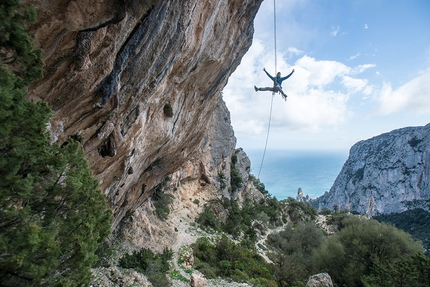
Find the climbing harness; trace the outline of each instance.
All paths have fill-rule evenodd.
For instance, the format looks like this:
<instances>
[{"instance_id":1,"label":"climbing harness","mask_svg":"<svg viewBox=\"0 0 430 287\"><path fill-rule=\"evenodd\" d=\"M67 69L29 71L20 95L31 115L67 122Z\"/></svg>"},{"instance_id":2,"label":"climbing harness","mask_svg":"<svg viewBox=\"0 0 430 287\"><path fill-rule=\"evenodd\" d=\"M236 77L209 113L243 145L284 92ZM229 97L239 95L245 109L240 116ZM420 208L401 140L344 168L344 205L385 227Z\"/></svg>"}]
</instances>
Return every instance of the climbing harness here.
<instances>
[{"instance_id":1,"label":"climbing harness","mask_svg":"<svg viewBox=\"0 0 430 287\"><path fill-rule=\"evenodd\" d=\"M263 164L266 152L268 141L270 131L271 121L272 114L273 100L275 93L273 91L272 96L270 110L268 127L267 132L266 140L263 154L257 178L259 179ZM274 9L274 40L275 68L275 74L277 71L277 48L276 29L276 0L273 1Z\"/></svg>"}]
</instances>

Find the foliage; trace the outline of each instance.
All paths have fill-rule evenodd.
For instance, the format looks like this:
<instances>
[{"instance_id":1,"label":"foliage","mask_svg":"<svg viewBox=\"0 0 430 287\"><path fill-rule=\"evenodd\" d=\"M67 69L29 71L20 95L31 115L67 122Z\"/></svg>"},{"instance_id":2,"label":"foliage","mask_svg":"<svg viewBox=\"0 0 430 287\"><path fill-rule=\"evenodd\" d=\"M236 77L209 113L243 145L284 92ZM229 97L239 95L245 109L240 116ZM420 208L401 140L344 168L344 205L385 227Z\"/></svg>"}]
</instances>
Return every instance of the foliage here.
<instances>
[{"instance_id":1,"label":"foliage","mask_svg":"<svg viewBox=\"0 0 430 287\"><path fill-rule=\"evenodd\" d=\"M205 206L204 210L195 220L204 227L210 227L217 231L222 231L231 235L235 238L243 237L251 242L255 242L257 238L256 228L261 226L260 222L264 224L268 222L274 225L278 225L282 224L282 212L281 203L274 197L266 196L264 204L256 204L254 201L246 200L241 209L235 200L231 200L224 198L219 202L226 211L228 215L225 221L221 222L213 210L210 206Z\"/></svg>"},{"instance_id":2,"label":"foliage","mask_svg":"<svg viewBox=\"0 0 430 287\"><path fill-rule=\"evenodd\" d=\"M167 271L169 271L170 266L169 262L172 258L173 254L171 250L166 248L161 254L154 254L151 250L147 249L142 249L139 251L135 251L131 254L125 254L119 261L119 265L120 267L133 269L146 275L151 283L156 287L160 286L161 287L168 286L170 285L169 281L166 276Z\"/></svg>"},{"instance_id":3,"label":"foliage","mask_svg":"<svg viewBox=\"0 0 430 287\"><path fill-rule=\"evenodd\" d=\"M192 246L194 252L194 256L197 263L195 267L209 278L215 278L219 276L230 278L238 282L251 280L271 283L263 286L277 286L272 277L273 270L271 265L267 263L264 259L257 254L254 248L245 244L236 244L223 235L213 244L205 237L199 238Z\"/></svg>"},{"instance_id":4,"label":"foliage","mask_svg":"<svg viewBox=\"0 0 430 287\"><path fill-rule=\"evenodd\" d=\"M382 264L378 262L373 266L371 274L363 277L362 280L365 287L382 287L386 286L399 287L425 287L430 286L430 259L422 254L418 253L410 257L401 259L392 263Z\"/></svg>"},{"instance_id":5,"label":"foliage","mask_svg":"<svg viewBox=\"0 0 430 287\"><path fill-rule=\"evenodd\" d=\"M41 57L41 51L33 49L32 40L25 31L25 22L35 19L35 10L26 6L15 0L4 0L0 5L0 93L2 97L0 104L0 181L0 279L2 286L76 286L88 283L91 277L90 267L98 260L94 253L98 246L109 234L112 215L106 204L105 198L98 188L98 183L90 171L79 142L71 138L60 146L54 144L50 145L46 128L51 112L47 105L41 102L33 103L26 100L26 86L40 77L43 69Z\"/></svg>"},{"instance_id":6,"label":"foliage","mask_svg":"<svg viewBox=\"0 0 430 287\"><path fill-rule=\"evenodd\" d=\"M307 279L313 270L312 257L313 251L322 244L325 237L323 232L320 228L316 226L314 222L308 221L310 222L299 223L294 226L287 226L283 231L269 235L267 241L268 245L272 247L276 252L270 254L269 258L276 264L275 272L275 276L279 286L292 286L300 284Z\"/></svg>"},{"instance_id":7,"label":"foliage","mask_svg":"<svg viewBox=\"0 0 430 287\"><path fill-rule=\"evenodd\" d=\"M164 193L164 189L166 185L170 180L170 178L166 177L166 179L152 190L152 198L154 201L154 208L155 206L157 216L162 220L166 220L167 219L169 214L170 214L170 207L169 207L173 202L175 197L171 194Z\"/></svg>"},{"instance_id":8,"label":"foliage","mask_svg":"<svg viewBox=\"0 0 430 287\"><path fill-rule=\"evenodd\" d=\"M410 256L423 250L421 245L413 241L410 235L389 225L380 223L374 220L369 220L354 216L348 216L342 220L343 228L335 235L328 238L314 254L314 261L316 265L316 271L320 272L324 271L329 273L335 283L341 286L364 286L361 280L361 276L368 276L372 274L372 269L377 264L389 264Z\"/></svg>"},{"instance_id":9,"label":"foliage","mask_svg":"<svg viewBox=\"0 0 430 287\"><path fill-rule=\"evenodd\" d=\"M327 224L337 226L338 230L339 230L343 229L344 225L343 220L352 216L348 213L348 209L347 211L346 209L341 211L333 213L329 216L327 218Z\"/></svg>"},{"instance_id":10,"label":"foliage","mask_svg":"<svg viewBox=\"0 0 430 287\"><path fill-rule=\"evenodd\" d=\"M319 213L319 214L324 215L331 215L332 211L331 213L331 210L326 207L324 207Z\"/></svg>"},{"instance_id":11,"label":"foliage","mask_svg":"<svg viewBox=\"0 0 430 287\"><path fill-rule=\"evenodd\" d=\"M165 116L168 117L172 117L173 115L173 110L171 105L169 104L171 103L166 103L164 106L163 111Z\"/></svg>"},{"instance_id":12,"label":"foliage","mask_svg":"<svg viewBox=\"0 0 430 287\"><path fill-rule=\"evenodd\" d=\"M310 203L306 202L300 202L290 197L286 198L286 202L288 206L288 210L287 212L290 218L293 223L297 223L304 220L313 220L316 218L317 214L317 210L313 207L312 207Z\"/></svg>"},{"instance_id":13,"label":"foliage","mask_svg":"<svg viewBox=\"0 0 430 287\"><path fill-rule=\"evenodd\" d=\"M381 215L373 217L376 221L392 224L398 228L407 232L411 234L414 239L422 241L424 246L426 250L430 250L430 227L428 223L430 222L430 212L420 209L416 209L410 210L400 213L384 215Z\"/></svg>"},{"instance_id":14,"label":"foliage","mask_svg":"<svg viewBox=\"0 0 430 287\"><path fill-rule=\"evenodd\" d=\"M254 175L250 174L250 178L252 181L254 185L257 189L258 190L264 195L268 195L269 193L265 188L264 182L263 184L258 178L257 179Z\"/></svg>"},{"instance_id":15,"label":"foliage","mask_svg":"<svg viewBox=\"0 0 430 287\"><path fill-rule=\"evenodd\" d=\"M99 245L110 232L111 212L107 208L104 196L98 188L98 183L89 169L78 143L70 139L60 148L55 145L49 146L46 138L45 145L42 141L22 153L27 155L27 161L9 151L8 158L15 164L15 168L6 170L2 165L2 171L1 196L1 228L0 235L2 256L0 264L2 282L6 285L18 281L22 286L39 285L64 285L89 282L91 276L89 268L98 260L94 253Z\"/></svg>"},{"instance_id":16,"label":"foliage","mask_svg":"<svg viewBox=\"0 0 430 287\"><path fill-rule=\"evenodd\" d=\"M199 214L196 219L196 222L205 227L209 227L215 230L220 230L221 224L221 223L214 213L210 207L205 206L202 213Z\"/></svg>"},{"instance_id":17,"label":"foliage","mask_svg":"<svg viewBox=\"0 0 430 287\"><path fill-rule=\"evenodd\" d=\"M175 269L176 270L174 270L170 273L169 277L174 280L178 280L182 282L184 282L188 284L190 284L190 280L183 276L180 272L181 271L179 271Z\"/></svg>"},{"instance_id":18,"label":"foliage","mask_svg":"<svg viewBox=\"0 0 430 287\"><path fill-rule=\"evenodd\" d=\"M42 75L43 67L41 51L33 48L32 38L26 33L26 23L36 21L36 10L32 7L23 5L19 0L2 0L0 7L0 36L0 52L1 64L0 69L4 69L6 65L13 66L12 73L9 77L13 79L13 89L20 89L30 84ZM6 82L2 81L2 86Z\"/></svg>"},{"instance_id":19,"label":"foliage","mask_svg":"<svg viewBox=\"0 0 430 287\"><path fill-rule=\"evenodd\" d=\"M237 159L237 155L235 154L234 153L231 157L230 174L230 178L231 192L233 193L238 190L242 186L243 180L238 169L236 167Z\"/></svg>"},{"instance_id":20,"label":"foliage","mask_svg":"<svg viewBox=\"0 0 430 287\"><path fill-rule=\"evenodd\" d=\"M223 190L226 188L226 184L225 182L226 178L224 173L220 171L218 174L218 175L220 182L220 189Z\"/></svg>"}]
</instances>

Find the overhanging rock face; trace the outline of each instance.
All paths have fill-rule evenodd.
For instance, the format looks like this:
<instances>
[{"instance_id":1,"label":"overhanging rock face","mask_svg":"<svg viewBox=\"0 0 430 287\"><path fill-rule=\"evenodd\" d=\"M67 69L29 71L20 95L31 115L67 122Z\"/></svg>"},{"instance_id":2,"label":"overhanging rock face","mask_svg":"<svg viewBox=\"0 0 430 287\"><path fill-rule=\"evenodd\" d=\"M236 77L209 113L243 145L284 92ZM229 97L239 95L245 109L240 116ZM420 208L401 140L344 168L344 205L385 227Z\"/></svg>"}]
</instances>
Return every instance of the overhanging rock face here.
<instances>
[{"instance_id":1,"label":"overhanging rock face","mask_svg":"<svg viewBox=\"0 0 430 287\"><path fill-rule=\"evenodd\" d=\"M352 147L348 158L330 191L313 201L313 205L318 205L320 209L325 207L332 209L335 204L341 209L346 208L357 213L366 213L370 216L381 214L398 213L409 209L422 208L429 211L430 195L430 124L423 127L410 127L395 130L358 143Z\"/></svg>"},{"instance_id":2,"label":"overhanging rock face","mask_svg":"<svg viewBox=\"0 0 430 287\"><path fill-rule=\"evenodd\" d=\"M29 98L33 100L42 99L52 106L54 113L51 123L52 140L61 142L69 135L80 135L90 165L115 214L115 225L128 210L138 207L148 198L151 189L163 181L166 176L178 170L189 158L199 158L203 146L207 146L207 133L215 126L213 114L220 100L220 92L252 42L253 20L262 1L231 0L209 1L155 1L155 6L147 8L141 1L93 0L59 1L29 0L25 3L36 5L38 13L38 22L29 27L37 47L43 48L45 65L44 77L29 89Z\"/></svg>"}]
</instances>

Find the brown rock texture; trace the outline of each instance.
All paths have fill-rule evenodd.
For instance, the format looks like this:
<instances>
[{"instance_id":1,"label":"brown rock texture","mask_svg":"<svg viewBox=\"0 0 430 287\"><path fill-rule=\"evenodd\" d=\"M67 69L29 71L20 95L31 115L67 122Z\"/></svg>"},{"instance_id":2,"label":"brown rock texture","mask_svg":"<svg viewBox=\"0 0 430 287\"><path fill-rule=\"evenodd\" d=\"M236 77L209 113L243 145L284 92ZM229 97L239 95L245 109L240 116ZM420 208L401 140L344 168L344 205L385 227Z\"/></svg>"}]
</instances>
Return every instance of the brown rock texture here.
<instances>
[{"instance_id":1,"label":"brown rock texture","mask_svg":"<svg viewBox=\"0 0 430 287\"><path fill-rule=\"evenodd\" d=\"M185 169L190 160L194 170L194 175L210 181L212 177L207 174L207 166L198 162L210 145L208 133L214 125L216 107L220 104L221 91L226 84L229 76L236 68L252 41L254 17L262 1L230 0L208 1L189 0L177 1L172 0L154 1L153 5L138 0L61 0L57 1L39 0L26 0L25 3L35 5L38 13L38 21L29 28L37 47L44 49L45 75L29 89L29 99L47 101L55 112L50 125L52 140L62 142L68 135L80 136L89 164L115 213L115 227L127 211L137 209L151 194L151 190L164 180L166 176ZM222 164L223 158L217 163Z\"/></svg>"},{"instance_id":2,"label":"brown rock texture","mask_svg":"<svg viewBox=\"0 0 430 287\"><path fill-rule=\"evenodd\" d=\"M207 287L208 285L206 279L205 279L199 274L194 273L191 275L191 279L190 286L193 287Z\"/></svg>"}]
</instances>

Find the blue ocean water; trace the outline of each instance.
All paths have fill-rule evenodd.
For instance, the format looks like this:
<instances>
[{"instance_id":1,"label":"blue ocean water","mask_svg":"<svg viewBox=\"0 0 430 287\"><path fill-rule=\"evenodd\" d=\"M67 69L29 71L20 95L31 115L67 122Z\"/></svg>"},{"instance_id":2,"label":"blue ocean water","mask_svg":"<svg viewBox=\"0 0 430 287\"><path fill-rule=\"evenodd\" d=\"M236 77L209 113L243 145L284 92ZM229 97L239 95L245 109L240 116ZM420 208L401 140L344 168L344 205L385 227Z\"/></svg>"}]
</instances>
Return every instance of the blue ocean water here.
<instances>
[{"instance_id":1,"label":"blue ocean water","mask_svg":"<svg viewBox=\"0 0 430 287\"><path fill-rule=\"evenodd\" d=\"M348 156L348 151L299 151L277 150L267 150L259 177L270 194L280 200L289 197L296 198L298 189L302 188L304 195L308 194L311 198L315 198L321 195L330 189L340 171ZM251 150L245 151L251 160L251 173L257 177L260 169L261 162L263 155L263 150Z\"/></svg>"}]
</instances>

